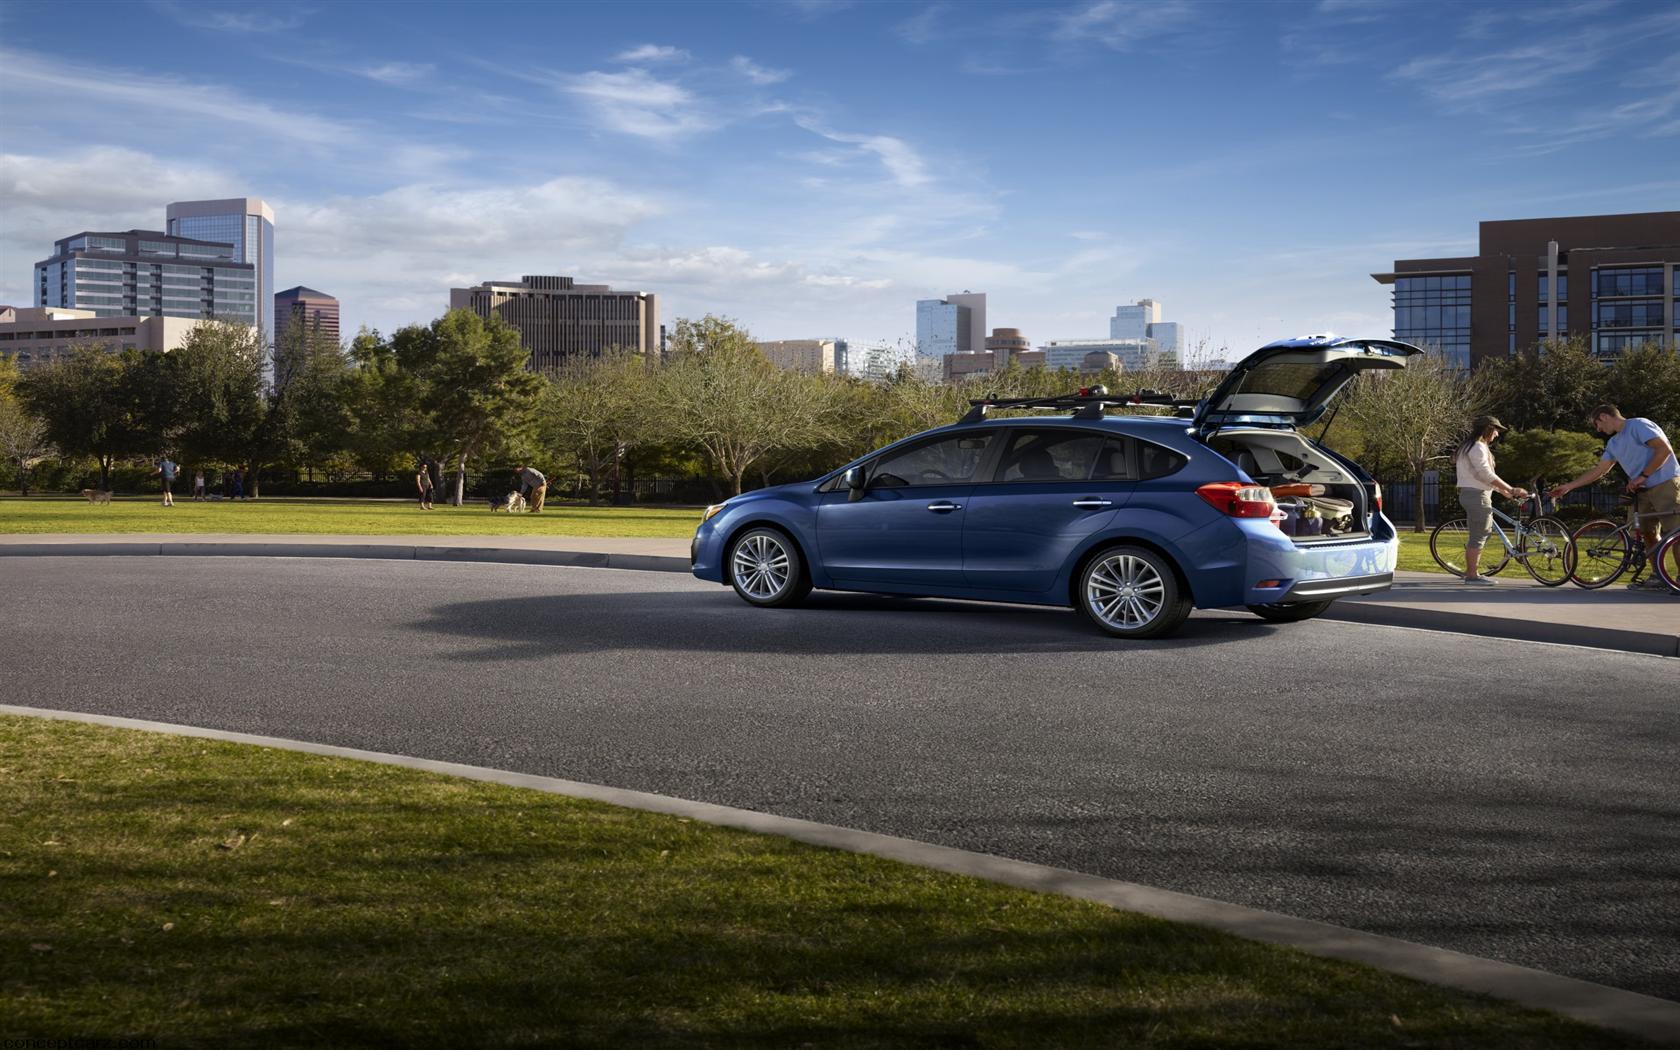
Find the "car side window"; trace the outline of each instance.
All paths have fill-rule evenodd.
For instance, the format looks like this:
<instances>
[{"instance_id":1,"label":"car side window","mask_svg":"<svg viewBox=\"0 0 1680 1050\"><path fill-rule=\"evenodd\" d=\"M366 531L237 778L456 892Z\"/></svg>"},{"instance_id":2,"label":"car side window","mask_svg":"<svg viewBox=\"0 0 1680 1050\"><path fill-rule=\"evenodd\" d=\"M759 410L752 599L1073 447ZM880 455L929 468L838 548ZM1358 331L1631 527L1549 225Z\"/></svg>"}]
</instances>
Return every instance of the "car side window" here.
<instances>
[{"instance_id":1,"label":"car side window","mask_svg":"<svg viewBox=\"0 0 1680 1050\"><path fill-rule=\"evenodd\" d=\"M994 480L1004 483L1024 482L1084 481L1089 478L1105 439L1100 435L1065 429L1023 429L1010 432L1007 445L996 470Z\"/></svg>"},{"instance_id":2,"label":"car side window","mask_svg":"<svg viewBox=\"0 0 1680 1050\"><path fill-rule=\"evenodd\" d=\"M1170 449L1140 439L1136 442L1137 454L1138 476L1142 481L1162 477L1176 472L1188 462L1187 457Z\"/></svg>"},{"instance_id":3,"label":"car side window","mask_svg":"<svg viewBox=\"0 0 1680 1050\"><path fill-rule=\"evenodd\" d=\"M1136 473L1133 466L1133 451L1136 444L1127 438L1112 438L1105 441L1097 459L1091 478L1095 480L1121 481L1136 480Z\"/></svg>"},{"instance_id":4,"label":"car side window","mask_svg":"<svg viewBox=\"0 0 1680 1050\"><path fill-rule=\"evenodd\" d=\"M985 432L954 435L914 446L879 460L870 475L870 486L899 487L958 483L972 481L995 432Z\"/></svg>"}]
</instances>

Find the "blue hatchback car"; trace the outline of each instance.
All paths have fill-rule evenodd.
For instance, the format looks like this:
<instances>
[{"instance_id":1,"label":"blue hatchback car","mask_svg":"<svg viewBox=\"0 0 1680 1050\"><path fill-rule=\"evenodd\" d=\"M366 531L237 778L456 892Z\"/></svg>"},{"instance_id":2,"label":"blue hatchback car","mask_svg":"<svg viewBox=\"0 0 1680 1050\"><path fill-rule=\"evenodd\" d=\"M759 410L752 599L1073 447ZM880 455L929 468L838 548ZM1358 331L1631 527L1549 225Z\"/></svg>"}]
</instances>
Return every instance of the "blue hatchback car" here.
<instances>
[{"instance_id":1,"label":"blue hatchback car","mask_svg":"<svg viewBox=\"0 0 1680 1050\"><path fill-rule=\"evenodd\" d=\"M1179 627L1193 608L1247 608L1270 621L1293 622L1316 616L1338 598L1389 588L1399 548L1395 528L1382 514L1380 489L1363 468L1301 435L1351 379L1363 371L1402 368L1420 348L1389 340L1312 337L1271 343L1239 363L1210 395L1169 417L1115 414L1123 402L1096 392L1036 402L980 402L962 421L900 440L813 481L755 490L708 508L690 549L694 575L729 585L750 604L769 607L793 605L815 588L1074 607L1111 635L1133 638L1163 637ZM1069 414L989 419L988 407L1058 409Z\"/></svg>"}]
</instances>

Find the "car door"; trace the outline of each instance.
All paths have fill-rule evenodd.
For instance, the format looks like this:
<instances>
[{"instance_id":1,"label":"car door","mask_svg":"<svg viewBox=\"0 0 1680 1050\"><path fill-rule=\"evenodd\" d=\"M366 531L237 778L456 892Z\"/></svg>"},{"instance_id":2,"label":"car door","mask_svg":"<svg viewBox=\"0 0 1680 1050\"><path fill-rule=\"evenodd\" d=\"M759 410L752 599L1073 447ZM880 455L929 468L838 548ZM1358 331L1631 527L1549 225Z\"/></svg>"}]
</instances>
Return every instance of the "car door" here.
<instances>
[{"instance_id":1,"label":"car door","mask_svg":"<svg viewBox=\"0 0 1680 1050\"><path fill-rule=\"evenodd\" d=\"M994 591L1041 592L1051 587L1071 554L1088 536L1107 525L1135 488L1134 448L1128 438L1091 429L1066 427L1029 427L1006 430L991 483L976 488L969 501L963 536L963 572L969 586Z\"/></svg>"},{"instance_id":2,"label":"car door","mask_svg":"<svg viewBox=\"0 0 1680 1050\"><path fill-rule=\"evenodd\" d=\"M967 430L946 433L885 452L866 467L868 481L859 499L844 487L823 495L817 518L818 546L824 569L838 586L889 584L900 590L924 588L931 592L963 585L962 535L967 505L978 471L989 462L996 430Z\"/></svg>"}]
</instances>

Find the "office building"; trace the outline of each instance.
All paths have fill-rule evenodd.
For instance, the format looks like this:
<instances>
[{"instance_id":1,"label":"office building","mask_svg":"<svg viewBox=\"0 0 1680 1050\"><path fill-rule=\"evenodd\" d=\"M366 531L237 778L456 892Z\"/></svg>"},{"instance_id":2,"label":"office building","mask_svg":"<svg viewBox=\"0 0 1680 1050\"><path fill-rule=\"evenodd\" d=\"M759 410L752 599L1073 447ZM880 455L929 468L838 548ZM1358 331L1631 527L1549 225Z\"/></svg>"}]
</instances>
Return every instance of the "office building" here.
<instances>
[{"instance_id":1,"label":"office building","mask_svg":"<svg viewBox=\"0 0 1680 1050\"><path fill-rule=\"evenodd\" d=\"M1611 359L1625 349L1651 342L1680 346L1680 211L1489 221L1479 223L1478 255L1394 261L1393 271L1373 274L1375 281L1393 287L1394 337L1440 352L1453 365L1466 369L1549 340L1580 336L1598 356Z\"/></svg>"},{"instance_id":2,"label":"office building","mask_svg":"<svg viewBox=\"0 0 1680 1050\"><path fill-rule=\"evenodd\" d=\"M939 358L952 353L968 353L981 351L984 347L986 328L986 294L966 291L939 299L919 300L917 306L916 353L923 358Z\"/></svg>"},{"instance_id":3,"label":"office building","mask_svg":"<svg viewBox=\"0 0 1680 1050\"><path fill-rule=\"evenodd\" d=\"M847 340L846 345L846 374L873 381L883 381L896 375L902 366L913 361L915 357L913 349L901 344L897 345L883 341L867 341Z\"/></svg>"},{"instance_id":4,"label":"office building","mask_svg":"<svg viewBox=\"0 0 1680 1050\"><path fill-rule=\"evenodd\" d=\"M1183 355L1183 335L1180 323L1161 321L1161 305L1153 299L1142 299L1128 305L1119 306L1110 321L1110 340L1152 340L1163 362L1170 360L1176 368Z\"/></svg>"},{"instance_id":5,"label":"office building","mask_svg":"<svg viewBox=\"0 0 1680 1050\"><path fill-rule=\"evenodd\" d=\"M773 365L780 369L812 374L827 374L844 373L846 369L847 344L844 340L828 339L807 339L801 340L762 341L755 344Z\"/></svg>"},{"instance_id":6,"label":"office building","mask_svg":"<svg viewBox=\"0 0 1680 1050\"><path fill-rule=\"evenodd\" d=\"M996 367L1001 368L1006 367L1011 360L1019 360L1023 354L1036 356L1037 352L1032 349L1030 341L1022 335L1019 329L1011 328L997 328L984 340L984 349L993 355ZM1029 363L1023 362L1023 367L1031 367Z\"/></svg>"},{"instance_id":7,"label":"office building","mask_svg":"<svg viewBox=\"0 0 1680 1050\"><path fill-rule=\"evenodd\" d=\"M56 241L53 256L35 264L34 297L36 307L87 310L104 317L157 316L224 320L257 325L260 310L254 266L238 260L232 244L150 231L132 230L124 232L84 232Z\"/></svg>"},{"instance_id":8,"label":"office building","mask_svg":"<svg viewBox=\"0 0 1680 1050\"><path fill-rule=\"evenodd\" d=\"M98 346L112 352L130 349L164 352L177 349L197 322L193 319L171 316L129 316L105 314L89 309L0 306L0 357L9 357L23 370L51 363L67 355L77 346Z\"/></svg>"},{"instance_id":9,"label":"office building","mask_svg":"<svg viewBox=\"0 0 1680 1050\"><path fill-rule=\"evenodd\" d=\"M272 341L275 331L273 278L275 243L275 212L264 201L254 198L174 202L166 207L167 232L171 235L233 245L233 260L253 267L256 283L255 296L258 312L256 323L267 340Z\"/></svg>"},{"instance_id":10,"label":"office building","mask_svg":"<svg viewBox=\"0 0 1680 1050\"><path fill-rule=\"evenodd\" d=\"M1046 356L1046 366L1053 370L1069 369L1079 371L1084 369L1086 356L1093 353L1113 354L1123 371L1132 372L1147 370L1156 367L1158 355L1153 340L1145 337L1101 340L1060 340L1048 342L1041 347Z\"/></svg>"},{"instance_id":11,"label":"office building","mask_svg":"<svg viewBox=\"0 0 1680 1050\"><path fill-rule=\"evenodd\" d=\"M531 355L530 367L539 371L554 368L577 356L598 356L607 351L620 350L657 357L662 349L656 295L633 291L616 291L605 285L579 285L569 276L526 275L519 281L491 281L469 288L451 289L450 309L467 309L487 318L494 315L520 332L522 344Z\"/></svg>"},{"instance_id":12,"label":"office building","mask_svg":"<svg viewBox=\"0 0 1680 1050\"><path fill-rule=\"evenodd\" d=\"M305 286L297 286L274 295L275 346L282 345L286 333L293 324L300 325L313 336L324 337L336 345L340 340L340 304L336 298Z\"/></svg>"}]
</instances>

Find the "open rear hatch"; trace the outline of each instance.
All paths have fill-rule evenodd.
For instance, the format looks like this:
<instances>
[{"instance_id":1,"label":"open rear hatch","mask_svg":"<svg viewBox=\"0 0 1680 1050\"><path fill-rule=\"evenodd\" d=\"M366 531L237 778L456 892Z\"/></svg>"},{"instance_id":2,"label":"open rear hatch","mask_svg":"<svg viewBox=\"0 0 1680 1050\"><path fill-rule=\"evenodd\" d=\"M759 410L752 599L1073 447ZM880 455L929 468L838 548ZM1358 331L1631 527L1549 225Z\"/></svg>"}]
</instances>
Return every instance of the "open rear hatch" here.
<instances>
[{"instance_id":1,"label":"open rear hatch","mask_svg":"<svg viewBox=\"0 0 1680 1050\"><path fill-rule=\"evenodd\" d=\"M1198 437L1205 440L1224 426L1305 427L1321 418L1331 400L1357 375L1365 371L1402 368L1411 357L1423 352L1420 348L1400 342L1376 339L1340 339L1323 335L1270 343L1238 363L1219 386L1196 407L1192 423Z\"/></svg>"},{"instance_id":2,"label":"open rear hatch","mask_svg":"<svg viewBox=\"0 0 1680 1050\"><path fill-rule=\"evenodd\" d=\"M1236 463L1255 482L1270 487L1290 513L1282 527L1301 544L1358 538L1367 534L1379 503L1376 484L1354 465L1309 441L1297 431L1321 418L1334 397L1361 372L1400 368L1423 350L1405 343L1376 339L1343 339L1322 336L1274 342L1243 359L1196 409L1192 424L1198 438Z\"/></svg>"}]
</instances>

